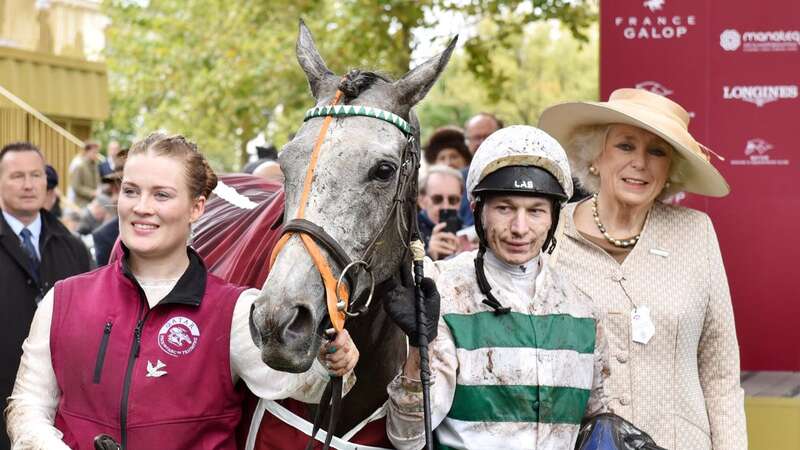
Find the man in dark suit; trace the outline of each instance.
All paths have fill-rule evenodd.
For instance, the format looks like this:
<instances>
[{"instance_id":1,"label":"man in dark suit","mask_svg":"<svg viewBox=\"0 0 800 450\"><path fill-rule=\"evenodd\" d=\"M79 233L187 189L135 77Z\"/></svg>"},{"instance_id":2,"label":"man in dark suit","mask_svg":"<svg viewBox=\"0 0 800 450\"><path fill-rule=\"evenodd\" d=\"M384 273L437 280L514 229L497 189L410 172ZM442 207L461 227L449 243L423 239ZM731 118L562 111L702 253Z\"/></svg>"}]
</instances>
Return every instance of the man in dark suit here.
<instances>
[{"instance_id":1,"label":"man in dark suit","mask_svg":"<svg viewBox=\"0 0 800 450\"><path fill-rule=\"evenodd\" d=\"M27 142L19 142L4 146L0 151L0 293L0 307L4 313L0 315L0 408L5 409L7 397L11 394L22 353L22 344L27 335L38 303L56 281L90 270L90 255L80 239L74 236L51 214L44 209L46 186L45 162L42 154L37 147ZM6 435L4 418L0 414L0 450L8 449L10 445Z\"/></svg>"}]
</instances>

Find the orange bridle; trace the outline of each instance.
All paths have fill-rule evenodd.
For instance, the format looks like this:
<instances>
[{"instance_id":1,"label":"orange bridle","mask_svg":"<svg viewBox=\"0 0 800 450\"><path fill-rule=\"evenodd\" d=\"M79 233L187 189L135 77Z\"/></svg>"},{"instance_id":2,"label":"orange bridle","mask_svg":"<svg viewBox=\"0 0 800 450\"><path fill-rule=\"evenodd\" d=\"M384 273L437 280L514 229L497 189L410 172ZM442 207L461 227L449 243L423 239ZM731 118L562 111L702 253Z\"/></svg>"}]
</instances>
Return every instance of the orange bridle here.
<instances>
[{"instance_id":1,"label":"orange bridle","mask_svg":"<svg viewBox=\"0 0 800 450\"><path fill-rule=\"evenodd\" d=\"M304 246L311 257L322 278L326 294L326 304L332 325L337 332L343 329L346 316L345 312L349 305L349 292L345 285L337 282L327 260L321 253L318 245L308 234L298 233ZM305 210L320 152L331 122L334 116L327 116L324 120L312 152L304 183L296 218L303 219ZM272 267L278 254L286 243L296 233L288 232L283 235L275 246L270 259L270 267ZM338 89L331 106L338 104L342 94ZM339 289L337 293L337 284Z\"/></svg>"}]
</instances>

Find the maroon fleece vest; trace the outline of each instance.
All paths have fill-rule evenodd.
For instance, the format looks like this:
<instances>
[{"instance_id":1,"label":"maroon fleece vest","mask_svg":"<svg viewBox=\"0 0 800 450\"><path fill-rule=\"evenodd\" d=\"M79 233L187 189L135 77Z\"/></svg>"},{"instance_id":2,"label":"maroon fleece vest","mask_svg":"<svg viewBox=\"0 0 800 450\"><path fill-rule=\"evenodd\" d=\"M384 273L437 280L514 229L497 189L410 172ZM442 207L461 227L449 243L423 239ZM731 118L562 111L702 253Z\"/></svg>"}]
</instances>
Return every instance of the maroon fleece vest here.
<instances>
[{"instance_id":1,"label":"maroon fleece vest","mask_svg":"<svg viewBox=\"0 0 800 450\"><path fill-rule=\"evenodd\" d=\"M71 448L92 450L95 435L105 432L122 444L124 450L181 449L236 449L234 431L241 417L242 396L232 384L229 352L231 323L234 306L242 289L207 273L199 256L189 249L190 265L168 296L152 309L148 308L143 292L128 271L122 259L90 273L70 278L56 284L53 317L50 340L52 361L61 395L55 420L56 427L64 433L64 440Z\"/></svg>"}]
</instances>

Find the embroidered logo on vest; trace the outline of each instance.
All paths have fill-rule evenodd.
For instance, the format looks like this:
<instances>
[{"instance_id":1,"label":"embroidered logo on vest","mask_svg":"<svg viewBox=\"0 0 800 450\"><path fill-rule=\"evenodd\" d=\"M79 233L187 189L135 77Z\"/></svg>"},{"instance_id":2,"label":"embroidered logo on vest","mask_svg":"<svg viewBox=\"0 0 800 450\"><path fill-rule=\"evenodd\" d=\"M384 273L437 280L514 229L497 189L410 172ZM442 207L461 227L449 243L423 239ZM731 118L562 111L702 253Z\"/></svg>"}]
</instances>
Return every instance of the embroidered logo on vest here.
<instances>
[{"instance_id":1,"label":"embroidered logo on vest","mask_svg":"<svg viewBox=\"0 0 800 450\"><path fill-rule=\"evenodd\" d=\"M194 350L199 339L200 333L199 327L189 318L180 316L169 319L161 328L158 335L158 343L161 349L166 353L173 356L180 356L188 354Z\"/></svg>"}]
</instances>

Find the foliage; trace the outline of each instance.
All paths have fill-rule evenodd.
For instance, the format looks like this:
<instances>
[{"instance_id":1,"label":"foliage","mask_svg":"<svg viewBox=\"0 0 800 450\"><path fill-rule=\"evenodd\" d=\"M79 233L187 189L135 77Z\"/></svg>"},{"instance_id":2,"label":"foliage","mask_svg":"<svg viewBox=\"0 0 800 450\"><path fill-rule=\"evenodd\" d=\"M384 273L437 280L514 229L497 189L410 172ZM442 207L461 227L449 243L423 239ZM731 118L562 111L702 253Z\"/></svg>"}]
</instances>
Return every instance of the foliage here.
<instances>
[{"instance_id":1,"label":"foliage","mask_svg":"<svg viewBox=\"0 0 800 450\"><path fill-rule=\"evenodd\" d=\"M554 22L530 24L522 34L512 39L510 48L498 50L493 56L494 65L505 75L492 89L484 89L479 76L465 69L470 62L468 56L463 54L455 56L448 69L420 107L418 113L422 122L426 124L424 131L426 136L437 127L450 124L462 126L467 119L479 111L493 112L507 124L525 124L536 125L539 115L544 108L559 102L571 100L596 100L599 94L598 65L598 35L596 26L586 31L586 42L582 42ZM488 20L480 25L481 30L498 26Z\"/></svg>"},{"instance_id":2,"label":"foliage","mask_svg":"<svg viewBox=\"0 0 800 450\"><path fill-rule=\"evenodd\" d=\"M480 21L481 33L466 42L466 55L456 66L459 78L472 71L471 84L482 83L489 95L482 104L494 105L507 100L494 86L512 86L514 74L513 59L494 61L517 45L527 22L553 18L564 20L579 39L592 18L591 0L566 1L562 0L505 1L391 0L274 0L258 2L239 0L105 0L102 8L112 21L107 31L106 59L108 64L113 116L95 130L99 139L117 138L126 143L157 128L181 133L196 141L217 167L238 168L244 158L244 144L262 132L280 146L299 125L303 112L312 104L306 82L293 54L299 16L304 18L314 34L321 52L333 72L343 73L351 67L379 68L396 77L408 70L412 52L417 45L411 32L417 28L437 26L435 11L455 11ZM519 13L527 7L530 13Z\"/></svg>"}]
</instances>

